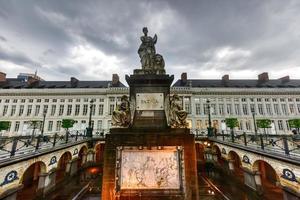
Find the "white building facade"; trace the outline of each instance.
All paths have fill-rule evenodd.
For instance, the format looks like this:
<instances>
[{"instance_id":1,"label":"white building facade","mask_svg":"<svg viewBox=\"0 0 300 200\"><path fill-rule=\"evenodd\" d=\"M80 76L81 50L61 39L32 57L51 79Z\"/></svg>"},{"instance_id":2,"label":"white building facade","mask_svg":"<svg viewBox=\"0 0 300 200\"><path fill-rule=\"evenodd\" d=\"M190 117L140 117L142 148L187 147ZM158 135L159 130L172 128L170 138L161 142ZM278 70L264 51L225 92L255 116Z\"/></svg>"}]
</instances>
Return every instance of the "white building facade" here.
<instances>
[{"instance_id":1,"label":"white building facade","mask_svg":"<svg viewBox=\"0 0 300 200\"><path fill-rule=\"evenodd\" d=\"M93 100L92 113L92 122L95 132L109 129L111 122L111 115L122 95L129 95L129 88L120 83L117 75L113 75L113 81L80 81L74 78L69 81L35 81L27 83L22 82L20 83L16 80L0 77L0 121L10 121L11 125L10 129L6 131L2 131L2 135L10 136L23 135L30 135L32 131L29 121L36 120L43 121L45 115L44 134L65 133L61 126L62 119L73 119L77 122L72 129L77 130L84 130L88 125L90 110L90 101ZM207 129L208 123L208 105L207 100L209 100L212 124L217 132L227 131L225 123L225 118L238 118L240 126L237 129L243 132L250 133L254 132L254 119L272 119L272 127L267 132L271 134L292 134L291 130L288 124L288 119L300 118L300 80L285 80L288 78L277 80L269 80L265 81L260 85L250 85L254 82L262 80L229 80L227 76L221 80L189 80L184 73L183 76L175 83L171 89L172 94L177 94L182 97L185 110L189 113L188 120L191 129L203 130ZM286 87L282 87L279 83L285 84ZM248 85L240 84L246 82ZM287 85L288 81L292 84ZM40 133L39 129L36 134Z\"/></svg>"}]
</instances>

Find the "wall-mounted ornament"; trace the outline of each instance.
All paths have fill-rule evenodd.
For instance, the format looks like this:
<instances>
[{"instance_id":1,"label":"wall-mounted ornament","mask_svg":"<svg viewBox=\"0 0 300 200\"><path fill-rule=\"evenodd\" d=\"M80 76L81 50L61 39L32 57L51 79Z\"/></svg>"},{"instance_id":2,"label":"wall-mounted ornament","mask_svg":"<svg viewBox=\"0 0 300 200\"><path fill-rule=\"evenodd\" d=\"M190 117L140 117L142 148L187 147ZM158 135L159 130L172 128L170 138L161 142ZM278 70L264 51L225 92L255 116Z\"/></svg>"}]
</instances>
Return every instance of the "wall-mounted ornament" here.
<instances>
[{"instance_id":1,"label":"wall-mounted ornament","mask_svg":"<svg viewBox=\"0 0 300 200\"><path fill-rule=\"evenodd\" d=\"M57 163L57 159L56 156L52 156L50 160L50 162L48 166L52 165L56 163Z\"/></svg>"},{"instance_id":2,"label":"wall-mounted ornament","mask_svg":"<svg viewBox=\"0 0 300 200\"><path fill-rule=\"evenodd\" d=\"M281 177L290 181L298 182L297 181L295 174L289 169L283 169L282 176Z\"/></svg>"},{"instance_id":3,"label":"wall-mounted ornament","mask_svg":"<svg viewBox=\"0 0 300 200\"><path fill-rule=\"evenodd\" d=\"M248 156L246 155L244 155L242 161L245 163L250 164L250 160Z\"/></svg>"},{"instance_id":4,"label":"wall-mounted ornament","mask_svg":"<svg viewBox=\"0 0 300 200\"><path fill-rule=\"evenodd\" d=\"M77 155L78 154L78 150L79 149L75 148L73 154L73 155Z\"/></svg>"},{"instance_id":5,"label":"wall-mounted ornament","mask_svg":"<svg viewBox=\"0 0 300 200\"><path fill-rule=\"evenodd\" d=\"M227 154L225 149L223 148L222 147L221 153L223 154Z\"/></svg>"},{"instance_id":6,"label":"wall-mounted ornament","mask_svg":"<svg viewBox=\"0 0 300 200\"><path fill-rule=\"evenodd\" d=\"M13 170L11 171L7 174L6 175L4 179L4 180L0 185L1 186L8 184L18 179L19 179L17 172L18 171Z\"/></svg>"}]
</instances>

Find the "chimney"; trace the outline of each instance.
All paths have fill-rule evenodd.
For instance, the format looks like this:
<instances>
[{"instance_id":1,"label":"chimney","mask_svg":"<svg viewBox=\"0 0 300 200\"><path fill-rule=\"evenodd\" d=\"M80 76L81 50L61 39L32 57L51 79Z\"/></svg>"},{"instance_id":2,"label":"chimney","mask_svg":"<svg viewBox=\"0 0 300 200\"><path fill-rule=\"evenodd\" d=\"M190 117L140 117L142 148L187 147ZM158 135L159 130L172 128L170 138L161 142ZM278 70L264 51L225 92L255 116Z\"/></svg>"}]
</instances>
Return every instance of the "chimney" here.
<instances>
[{"instance_id":1,"label":"chimney","mask_svg":"<svg viewBox=\"0 0 300 200\"><path fill-rule=\"evenodd\" d=\"M187 73L185 72L181 74L181 83L182 85L186 85L187 81Z\"/></svg>"},{"instance_id":2,"label":"chimney","mask_svg":"<svg viewBox=\"0 0 300 200\"><path fill-rule=\"evenodd\" d=\"M112 87L115 87L119 85L119 78L118 74L113 74L112 77Z\"/></svg>"},{"instance_id":3,"label":"chimney","mask_svg":"<svg viewBox=\"0 0 300 200\"><path fill-rule=\"evenodd\" d=\"M281 79L281 83L286 83L290 81L290 77L289 76L285 76L279 79L280 81Z\"/></svg>"},{"instance_id":4,"label":"chimney","mask_svg":"<svg viewBox=\"0 0 300 200\"><path fill-rule=\"evenodd\" d=\"M72 88L76 88L78 85L79 80L74 77L71 77L70 80L71 86Z\"/></svg>"},{"instance_id":5,"label":"chimney","mask_svg":"<svg viewBox=\"0 0 300 200\"><path fill-rule=\"evenodd\" d=\"M6 80L6 74L2 72L0 72L0 82L5 82Z\"/></svg>"},{"instance_id":6,"label":"chimney","mask_svg":"<svg viewBox=\"0 0 300 200\"><path fill-rule=\"evenodd\" d=\"M261 82L265 82L269 81L268 73L266 72L259 74L258 77L258 81Z\"/></svg>"},{"instance_id":7,"label":"chimney","mask_svg":"<svg viewBox=\"0 0 300 200\"><path fill-rule=\"evenodd\" d=\"M37 78L33 77L30 76L30 78L29 76L27 82L28 86L33 87L38 85L39 84L39 80Z\"/></svg>"},{"instance_id":8,"label":"chimney","mask_svg":"<svg viewBox=\"0 0 300 200\"><path fill-rule=\"evenodd\" d=\"M225 82L229 81L229 75L227 74L222 76L222 81Z\"/></svg>"}]
</instances>

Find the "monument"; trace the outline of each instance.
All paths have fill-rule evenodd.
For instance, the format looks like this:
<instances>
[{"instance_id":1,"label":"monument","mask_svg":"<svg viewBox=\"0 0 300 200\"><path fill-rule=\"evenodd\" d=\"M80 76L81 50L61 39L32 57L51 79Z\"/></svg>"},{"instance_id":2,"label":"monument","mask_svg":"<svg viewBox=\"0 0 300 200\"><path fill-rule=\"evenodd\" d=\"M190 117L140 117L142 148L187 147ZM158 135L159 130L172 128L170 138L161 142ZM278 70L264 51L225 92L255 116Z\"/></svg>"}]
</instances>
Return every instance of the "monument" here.
<instances>
[{"instance_id":1,"label":"monument","mask_svg":"<svg viewBox=\"0 0 300 200\"><path fill-rule=\"evenodd\" d=\"M183 109L182 100L177 94L170 94L170 87L174 77L166 74L164 67L165 63L162 55L156 53L155 45L157 41L157 36L152 37L148 36L148 31L145 26L138 51L141 62L141 69L135 69L133 75L126 76L126 80L130 88L129 98L125 95L122 97L121 102L113 113L112 118L112 127L109 134L106 135L102 191L102 199L109 200L125 200L129 199L158 200L198 200L197 172L194 137L187 127L186 118L187 114Z\"/></svg>"}]
</instances>

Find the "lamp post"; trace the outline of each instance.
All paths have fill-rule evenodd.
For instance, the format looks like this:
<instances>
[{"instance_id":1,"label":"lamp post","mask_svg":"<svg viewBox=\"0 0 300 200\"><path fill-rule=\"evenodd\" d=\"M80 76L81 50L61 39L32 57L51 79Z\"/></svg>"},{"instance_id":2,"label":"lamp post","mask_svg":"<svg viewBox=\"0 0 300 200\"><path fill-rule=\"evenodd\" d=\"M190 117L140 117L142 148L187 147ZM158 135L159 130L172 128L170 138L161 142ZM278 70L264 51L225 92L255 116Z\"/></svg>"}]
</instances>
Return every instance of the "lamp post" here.
<instances>
[{"instance_id":1,"label":"lamp post","mask_svg":"<svg viewBox=\"0 0 300 200\"><path fill-rule=\"evenodd\" d=\"M213 132L212 128L211 124L212 126L211 119L211 115L210 111L211 107L210 106L210 102L208 98L206 102L207 103L208 115L208 126L207 131L208 129L208 135L207 133L208 137L209 137L213 136Z\"/></svg>"},{"instance_id":2,"label":"lamp post","mask_svg":"<svg viewBox=\"0 0 300 200\"><path fill-rule=\"evenodd\" d=\"M256 138L257 136L257 129L255 117L255 110L253 106L251 109L251 111L253 119L254 126L255 136Z\"/></svg>"},{"instance_id":3,"label":"lamp post","mask_svg":"<svg viewBox=\"0 0 300 200\"><path fill-rule=\"evenodd\" d=\"M92 126L92 113L94 104L92 103L94 103L93 98L90 102L90 106L89 121L87 129L86 127L87 133L86 135L88 135L86 136L92 138L93 127Z\"/></svg>"},{"instance_id":4,"label":"lamp post","mask_svg":"<svg viewBox=\"0 0 300 200\"><path fill-rule=\"evenodd\" d=\"M41 137L43 137L44 132L45 120L47 112L47 110L48 109L44 108L43 113L43 119L42 124Z\"/></svg>"}]
</instances>

